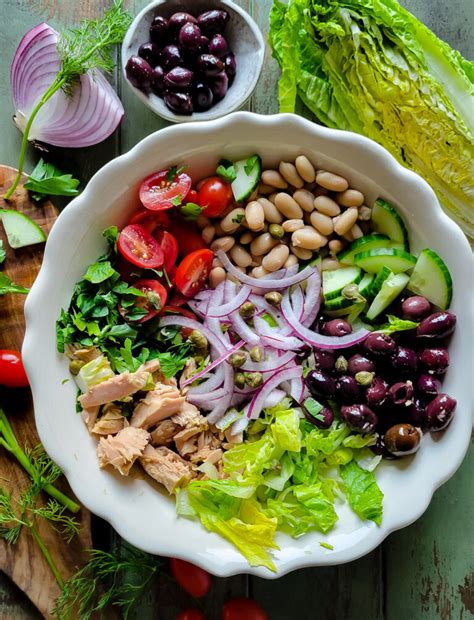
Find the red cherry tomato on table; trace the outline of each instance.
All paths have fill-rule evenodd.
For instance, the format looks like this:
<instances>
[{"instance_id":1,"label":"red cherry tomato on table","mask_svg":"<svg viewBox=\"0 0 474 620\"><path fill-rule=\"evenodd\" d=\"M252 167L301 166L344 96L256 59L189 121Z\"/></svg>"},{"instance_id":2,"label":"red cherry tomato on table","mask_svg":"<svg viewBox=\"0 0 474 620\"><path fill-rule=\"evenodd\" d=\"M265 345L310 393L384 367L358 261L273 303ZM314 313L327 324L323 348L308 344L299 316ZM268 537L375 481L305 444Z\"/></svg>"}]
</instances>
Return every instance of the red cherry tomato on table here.
<instances>
[{"instance_id":1,"label":"red cherry tomato on table","mask_svg":"<svg viewBox=\"0 0 474 620\"><path fill-rule=\"evenodd\" d=\"M176 262L178 255L178 243L175 237L166 230L159 230L154 236L158 242L163 252L164 256L164 263L163 265L168 274L174 266Z\"/></svg>"},{"instance_id":2,"label":"red cherry tomato on table","mask_svg":"<svg viewBox=\"0 0 474 620\"><path fill-rule=\"evenodd\" d=\"M150 211L149 209L139 208L130 219L129 224L139 224L145 228L151 234L160 228L165 229L169 228L170 224L170 219L168 215L165 211Z\"/></svg>"},{"instance_id":3,"label":"red cherry tomato on table","mask_svg":"<svg viewBox=\"0 0 474 620\"><path fill-rule=\"evenodd\" d=\"M158 268L162 266L164 262L164 254L157 240L144 228L138 224L132 224L127 226L120 232L117 245L120 252L128 261L137 266L143 268Z\"/></svg>"},{"instance_id":4,"label":"red cherry tomato on table","mask_svg":"<svg viewBox=\"0 0 474 620\"><path fill-rule=\"evenodd\" d=\"M158 315L162 311L167 299L167 292L164 286L156 280L146 279L141 279L133 283L133 287L138 289L146 294L146 297L137 297L134 305L131 309L138 308L148 311L146 315L136 320L128 318L129 310L119 305L118 309L123 318L135 323L142 323L151 319Z\"/></svg>"},{"instance_id":5,"label":"red cherry tomato on table","mask_svg":"<svg viewBox=\"0 0 474 620\"><path fill-rule=\"evenodd\" d=\"M215 217L221 214L231 203L233 199L233 194L230 184L218 177L211 177L203 182L199 189L198 198L199 203L203 208L203 215L206 217Z\"/></svg>"},{"instance_id":6,"label":"red cherry tomato on table","mask_svg":"<svg viewBox=\"0 0 474 620\"><path fill-rule=\"evenodd\" d=\"M208 246L204 241L196 225L183 222L184 221L176 220L171 223L169 230L173 235L177 241L179 250L179 256L182 258L195 251L201 249L206 249Z\"/></svg>"},{"instance_id":7,"label":"red cherry tomato on table","mask_svg":"<svg viewBox=\"0 0 474 620\"><path fill-rule=\"evenodd\" d=\"M189 609L183 611L176 616L176 620L205 620L205 616L204 615L200 610L196 609Z\"/></svg>"},{"instance_id":8,"label":"red cherry tomato on table","mask_svg":"<svg viewBox=\"0 0 474 620\"><path fill-rule=\"evenodd\" d=\"M12 388L28 387L29 383L22 361L21 355L19 352L12 350L0 350L0 385Z\"/></svg>"},{"instance_id":9,"label":"red cherry tomato on table","mask_svg":"<svg viewBox=\"0 0 474 620\"><path fill-rule=\"evenodd\" d=\"M188 562L171 557L170 562L171 571L173 576L179 585L190 595L196 597L202 597L206 595L210 589L212 580L211 575L206 571Z\"/></svg>"},{"instance_id":10,"label":"red cherry tomato on table","mask_svg":"<svg viewBox=\"0 0 474 620\"><path fill-rule=\"evenodd\" d=\"M221 620L268 620L268 616L264 610L252 599L240 598L232 599L225 603L222 610Z\"/></svg>"},{"instance_id":11,"label":"red cherry tomato on table","mask_svg":"<svg viewBox=\"0 0 474 620\"><path fill-rule=\"evenodd\" d=\"M183 172L176 175L170 180L170 170L163 170L149 176L141 183L139 191L140 200L146 209L153 210L162 210L169 209L175 206L174 201L180 196L183 203L184 202L191 187L192 181L188 174Z\"/></svg>"},{"instance_id":12,"label":"red cherry tomato on table","mask_svg":"<svg viewBox=\"0 0 474 620\"><path fill-rule=\"evenodd\" d=\"M214 254L211 250L203 249L191 253L182 260L177 269L175 277L175 284L179 292L188 297L192 297L203 288L207 280L212 267L212 263L214 258Z\"/></svg>"}]
</instances>

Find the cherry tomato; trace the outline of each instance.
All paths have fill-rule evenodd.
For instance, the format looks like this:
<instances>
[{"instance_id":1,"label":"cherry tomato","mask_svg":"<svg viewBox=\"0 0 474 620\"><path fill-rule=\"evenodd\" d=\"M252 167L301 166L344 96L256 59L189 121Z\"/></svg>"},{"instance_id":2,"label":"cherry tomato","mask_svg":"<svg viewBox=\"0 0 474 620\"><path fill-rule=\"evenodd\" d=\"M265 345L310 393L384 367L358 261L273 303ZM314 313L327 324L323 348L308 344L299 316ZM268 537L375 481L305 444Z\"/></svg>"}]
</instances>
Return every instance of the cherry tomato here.
<instances>
[{"instance_id":1,"label":"cherry tomato","mask_svg":"<svg viewBox=\"0 0 474 620\"><path fill-rule=\"evenodd\" d=\"M169 304L170 305L174 307L178 306L180 307L188 303L188 298L183 295L180 293L175 291L168 300Z\"/></svg>"},{"instance_id":2,"label":"cherry tomato","mask_svg":"<svg viewBox=\"0 0 474 620\"><path fill-rule=\"evenodd\" d=\"M12 388L28 387L29 383L22 361L20 352L9 350L0 350L0 385Z\"/></svg>"},{"instance_id":3,"label":"cherry tomato","mask_svg":"<svg viewBox=\"0 0 474 620\"><path fill-rule=\"evenodd\" d=\"M154 236L158 242L163 252L164 256L164 265L165 270L169 273L176 262L178 255L178 243L175 237L166 230L159 230Z\"/></svg>"},{"instance_id":4,"label":"cherry tomato","mask_svg":"<svg viewBox=\"0 0 474 620\"><path fill-rule=\"evenodd\" d=\"M131 263L122 256L118 256L117 261L116 269L120 274L121 280L130 283L135 280L141 275L142 269Z\"/></svg>"},{"instance_id":5,"label":"cherry tomato","mask_svg":"<svg viewBox=\"0 0 474 620\"><path fill-rule=\"evenodd\" d=\"M142 323L151 319L158 315L162 311L167 299L167 292L164 286L156 280L146 279L140 279L132 285L146 294L146 297L137 297L133 308L138 308L146 310L147 314L139 319L135 320L128 316L129 310L119 305L118 309L123 318L132 322L138 323Z\"/></svg>"},{"instance_id":6,"label":"cherry tomato","mask_svg":"<svg viewBox=\"0 0 474 620\"><path fill-rule=\"evenodd\" d=\"M195 190L193 189L189 191L186 197L186 202L197 204L198 204L198 192Z\"/></svg>"},{"instance_id":7,"label":"cherry tomato","mask_svg":"<svg viewBox=\"0 0 474 620\"><path fill-rule=\"evenodd\" d=\"M197 292L203 288L208 278L212 265L214 254L211 250L205 249L194 251L185 257L179 265L175 277L175 284L179 292L188 297L194 296Z\"/></svg>"},{"instance_id":8,"label":"cherry tomato","mask_svg":"<svg viewBox=\"0 0 474 620\"><path fill-rule=\"evenodd\" d=\"M194 251L207 248L207 245L204 241L199 231L195 225L176 220L172 222L169 230L177 240L179 249L179 256L183 258Z\"/></svg>"},{"instance_id":9,"label":"cherry tomato","mask_svg":"<svg viewBox=\"0 0 474 620\"><path fill-rule=\"evenodd\" d=\"M212 580L211 575L206 571L188 562L174 558L171 558L170 563L171 571L173 576L179 585L190 595L196 597L203 597L209 592Z\"/></svg>"},{"instance_id":10,"label":"cherry tomato","mask_svg":"<svg viewBox=\"0 0 474 620\"><path fill-rule=\"evenodd\" d=\"M170 225L170 219L167 213L163 211L154 212L144 208L139 208L131 218L128 224L140 224L151 234L159 228L167 229Z\"/></svg>"},{"instance_id":11,"label":"cherry tomato","mask_svg":"<svg viewBox=\"0 0 474 620\"><path fill-rule=\"evenodd\" d=\"M234 598L225 603L222 610L221 620L268 620L268 616L264 610L252 599L240 598Z\"/></svg>"},{"instance_id":12,"label":"cherry tomato","mask_svg":"<svg viewBox=\"0 0 474 620\"><path fill-rule=\"evenodd\" d=\"M203 207L203 215L207 217L215 217L219 215L231 204L233 197L231 186L219 177L211 177L203 182L199 190L198 197L199 204Z\"/></svg>"},{"instance_id":13,"label":"cherry tomato","mask_svg":"<svg viewBox=\"0 0 474 620\"><path fill-rule=\"evenodd\" d=\"M163 309L163 315L170 314L178 314L191 319L197 320L196 315L191 311L185 308L177 306L170 305L166 305Z\"/></svg>"},{"instance_id":14,"label":"cherry tomato","mask_svg":"<svg viewBox=\"0 0 474 620\"><path fill-rule=\"evenodd\" d=\"M164 254L157 240L144 228L138 224L130 224L120 232L117 245L120 252L128 261L137 266L144 268L158 268L162 266L164 262Z\"/></svg>"},{"instance_id":15,"label":"cherry tomato","mask_svg":"<svg viewBox=\"0 0 474 620\"><path fill-rule=\"evenodd\" d=\"M195 609L188 609L181 612L176 616L176 620L205 620L205 617L203 613L199 610L194 608Z\"/></svg>"},{"instance_id":16,"label":"cherry tomato","mask_svg":"<svg viewBox=\"0 0 474 620\"><path fill-rule=\"evenodd\" d=\"M170 170L161 171L153 174L146 178L140 185L139 194L140 199L145 208L152 210L163 210L172 208L174 200L179 197L184 201L192 185L192 181L188 174L182 172L174 176L173 180L169 180Z\"/></svg>"}]
</instances>

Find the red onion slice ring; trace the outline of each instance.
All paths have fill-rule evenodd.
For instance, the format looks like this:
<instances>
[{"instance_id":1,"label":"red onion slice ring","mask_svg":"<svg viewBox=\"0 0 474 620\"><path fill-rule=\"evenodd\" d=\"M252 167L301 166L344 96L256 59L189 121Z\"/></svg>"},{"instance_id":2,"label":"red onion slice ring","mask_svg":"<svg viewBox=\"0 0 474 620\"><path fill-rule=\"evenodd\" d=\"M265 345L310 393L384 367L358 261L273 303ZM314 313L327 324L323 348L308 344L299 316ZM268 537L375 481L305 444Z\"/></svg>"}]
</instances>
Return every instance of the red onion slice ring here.
<instances>
[{"instance_id":1,"label":"red onion slice ring","mask_svg":"<svg viewBox=\"0 0 474 620\"><path fill-rule=\"evenodd\" d=\"M303 371L302 367L293 367L295 368L285 369L276 373L265 382L257 394L253 398L246 414L249 419L254 419L258 418L263 408L265 402L270 393L282 383L282 382L287 381L301 377Z\"/></svg>"}]
</instances>

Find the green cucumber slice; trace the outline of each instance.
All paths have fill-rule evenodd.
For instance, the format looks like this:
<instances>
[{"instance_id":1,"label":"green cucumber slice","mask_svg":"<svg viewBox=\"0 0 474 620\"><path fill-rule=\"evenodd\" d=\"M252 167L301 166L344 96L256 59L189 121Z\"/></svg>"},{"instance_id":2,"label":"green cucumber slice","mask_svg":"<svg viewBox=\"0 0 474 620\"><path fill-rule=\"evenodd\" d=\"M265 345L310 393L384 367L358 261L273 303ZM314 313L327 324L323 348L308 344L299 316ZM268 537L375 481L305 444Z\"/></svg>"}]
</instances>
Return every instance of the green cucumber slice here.
<instances>
[{"instance_id":1,"label":"green cucumber slice","mask_svg":"<svg viewBox=\"0 0 474 620\"><path fill-rule=\"evenodd\" d=\"M41 243L46 241L46 236L42 229L30 218L22 213L14 210L0 210L0 215L5 231L9 245L14 249L36 244Z\"/></svg>"},{"instance_id":2,"label":"green cucumber slice","mask_svg":"<svg viewBox=\"0 0 474 620\"><path fill-rule=\"evenodd\" d=\"M362 279L358 285L359 292L362 296L366 298L370 296L372 287L376 278L375 274L365 273Z\"/></svg>"},{"instance_id":3,"label":"green cucumber slice","mask_svg":"<svg viewBox=\"0 0 474 620\"><path fill-rule=\"evenodd\" d=\"M238 161L234 163L236 177L231 186L236 201L240 203L246 201L251 195L257 187L260 181L262 166L261 158L258 155L254 155L246 159Z\"/></svg>"},{"instance_id":4,"label":"green cucumber slice","mask_svg":"<svg viewBox=\"0 0 474 620\"><path fill-rule=\"evenodd\" d=\"M354 261L357 266L370 273L378 273L385 265L395 273L405 272L413 268L417 261L416 257L404 251L393 248L381 248L372 250L355 255Z\"/></svg>"},{"instance_id":5,"label":"green cucumber slice","mask_svg":"<svg viewBox=\"0 0 474 620\"><path fill-rule=\"evenodd\" d=\"M380 290L372 302L366 314L367 319L371 321L381 314L398 296L405 288L409 280L409 275L402 273L393 274L385 280Z\"/></svg>"},{"instance_id":6,"label":"green cucumber slice","mask_svg":"<svg viewBox=\"0 0 474 620\"><path fill-rule=\"evenodd\" d=\"M372 285L369 292L369 297L373 298L376 296L382 287L383 283L393 274L392 270L384 266L376 275Z\"/></svg>"},{"instance_id":7,"label":"green cucumber slice","mask_svg":"<svg viewBox=\"0 0 474 620\"><path fill-rule=\"evenodd\" d=\"M389 203L384 200L379 198L375 202L373 209L372 208L371 222L373 230L377 232L388 236L393 241L402 245L404 250L409 251L409 242L407 229L403 220L397 211Z\"/></svg>"},{"instance_id":8,"label":"green cucumber slice","mask_svg":"<svg viewBox=\"0 0 474 620\"><path fill-rule=\"evenodd\" d=\"M341 295L333 299L327 300L324 303L324 311L331 312L336 310L340 310L355 305L354 299L349 299Z\"/></svg>"},{"instance_id":9,"label":"green cucumber slice","mask_svg":"<svg viewBox=\"0 0 474 620\"><path fill-rule=\"evenodd\" d=\"M352 302L350 306L349 306L334 310L325 310L325 314L330 317L334 318L351 315L355 318L361 314L366 306L366 303L358 302Z\"/></svg>"},{"instance_id":10,"label":"green cucumber slice","mask_svg":"<svg viewBox=\"0 0 474 620\"><path fill-rule=\"evenodd\" d=\"M346 249L340 252L337 256L339 262L346 265L353 265L355 255L364 251L368 251L374 249L392 247L392 244L390 240L386 235L378 234L370 234L353 241ZM403 247L399 248L403 250Z\"/></svg>"},{"instance_id":11,"label":"green cucumber slice","mask_svg":"<svg viewBox=\"0 0 474 620\"><path fill-rule=\"evenodd\" d=\"M322 274L323 297L328 300L338 297L345 286L353 283L358 284L362 278L362 270L358 267L345 267L332 271L324 271Z\"/></svg>"},{"instance_id":12,"label":"green cucumber slice","mask_svg":"<svg viewBox=\"0 0 474 620\"><path fill-rule=\"evenodd\" d=\"M428 248L421 251L407 286L415 294L424 296L432 303L442 309L447 309L451 303L453 291L453 282L449 271L446 265L439 255L431 249Z\"/></svg>"}]
</instances>

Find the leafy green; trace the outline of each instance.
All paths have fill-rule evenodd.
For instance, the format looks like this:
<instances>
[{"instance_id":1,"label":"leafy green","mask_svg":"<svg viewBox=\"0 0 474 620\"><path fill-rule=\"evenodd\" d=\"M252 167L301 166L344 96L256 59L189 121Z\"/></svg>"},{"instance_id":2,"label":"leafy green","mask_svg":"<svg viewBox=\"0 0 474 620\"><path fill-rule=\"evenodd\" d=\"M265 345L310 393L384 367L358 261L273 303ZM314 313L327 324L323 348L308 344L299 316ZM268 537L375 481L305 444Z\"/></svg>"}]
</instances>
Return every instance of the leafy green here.
<instances>
[{"instance_id":1,"label":"leafy green","mask_svg":"<svg viewBox=\"0 0 474 620\"><path fill-rule=\"evenodd\" d=\"M186 221L195 221L203 211L203 207L202 207L195 203L189 202L181 207L180 212L183 217Z\"/></svg>"},{"instance_id":2,"label":"leafy green","mask_svg":"<svg viewBox=\"0 0 474 620\"><path fill-rule=\"evenodd\" d=\"M12 280L2 273L0 273L0 295L5 295L3 294L11 293L28 294L29 290L28 288L18 285L12 282Z\"/></svg>"},{"instance_id":3,"label":"leafy green","mask_svg":"<svg viewBox=\"0 0 474 620\"><path fill-rule=\"evenodd\" d=\"M347 496L350 505L356 514L362 518L374 521L376 524L380 525L382 516L382 506L383 494L377 484L374 474L361 468L356 462L353 461L340 468L341 476L344 482Z\"/></svg>"},{"instance_id":4,"label":"leafy green","mask_svg":"<svg viewBox=\"0 0 474 620\"><path fill-rule=\"evenodd\" d=\"M166 179L169 183L171 183L175 180L177 176L183 172L186 168L185 166L178 167L176 166L171 166L168 170L167 172Z\"/></svg>"},{"instance_id":5,"label":"leafy green","mask_svg":"<svg viewBox=\"0 0 474 620\"><path fill-rule=\"evenodd\" d=\"M0 264L4 262L6 257L6 253L4 249L3 242L4 241L0 240Z\"/></svg>"},{"instance_id":6,"label":"leafy green","mask_svg":"<svg viewBox=\"0 0 474 620\"><path fill-rule=\"evenodd\" d=\"M109 362L105 355L101 355L85 364L81 367L75 381L82 392L87 392L92 387L113 377L114 375Z\"/></svg>"},{"instance_id":7,"label":"leafy green","mask_svg":"<svg viewBox=\"0 0 474 620\"><path fill-rule=\"evenodd\" d=\"M232 162L228 160L220 160L219 164L216 170L216 174L222 178L229 183L231 183L235 180L237 176L235 168Z\"/></svg>"},{"instance_id":8,"label":"leafy green","mask_svg":"<svg viewBox=\"0 0 474 620\"><path fill-rule=\"evenodd\" d=\"M252 172L254 168L258 163L260 159L259 155L254 155L250 156L246 161L244 168L244 170L247 176L249 176Z\"/></svg>"},{"instance_id":9,"label":"leafy green","mask_svg":"<svg viewBox=\"0 0 474 620\"><path fill-rule=\"evenodd\" d=\"M119 275L117 273L109 261L100 261L89 265L89 266L83 278L88 281L94 284L98 284L110 278L115 275Z\"/></svg>"},{"instance_id":10,"label":"leafy green","mask_svg":"<svg viewBox=\"0 0 474 620\"><path fill-rule=\"evenodd\" d=\"M387 315L388 324L382 326L376 331L380 331L386 334L390 334L395 333L401 331L405 331L415 329L419 324L418 322L407 320L401 319L393 315Z\"/></svg>"},{"instance_id":11,"label":"leafy green","mask_svg":"<svg viewBox=\"0 0 474 620\"><path fill-rule=\"evenodd\" d=\"M37 201L41 200L45 196L53 195L66 196L75 196L79 194L78 185L79 187L79 180L74 178L71 174L64 174L56 167L51 163L47 163L41 158L40 160L30 175L24 187L32 193L32 198Z\"/></svg>"},{"instance_id":12,"label":"leafy green","mask_svg":"<svg viewBox=\"0 0 474 620\"><path fill-rule=\"evenodd\" d=\"M436 191L442 204L470 236L474 236L473 182L472 171L474 117L472 113L474 65L438 38L427 28L394 0L290 0L286 3L275 0L270 17L270 44L282 70L279 86L280 112L296 112L298 97L326 126L358 132L375 140L385 147L402 163L422 175Z\"/></svg>"},{"instance_id":13,"label":"leafy green","mask_svg":"<svg viewBox=\"0 0 474 620\"><path fill-rule=\"evenodd\" d=\"M233 217L232 220L233 223L240 224L243 220L245 216L244 214L240 213L239 213Z\"/></svg>"}]
</instances>

